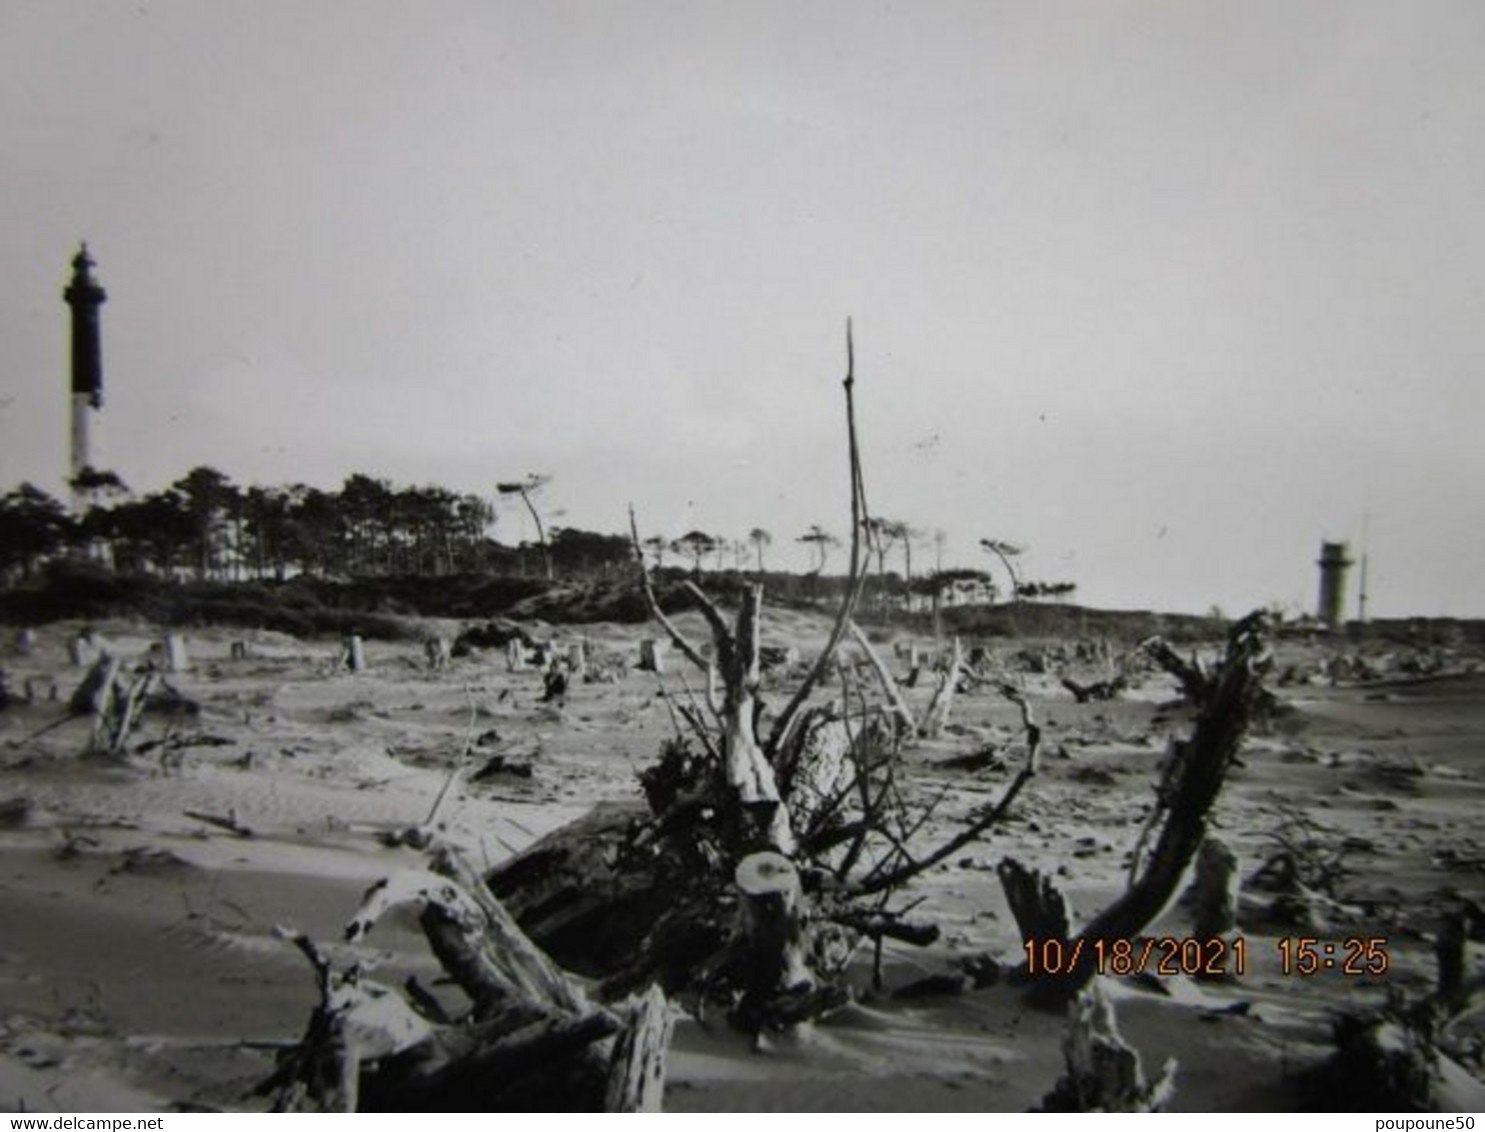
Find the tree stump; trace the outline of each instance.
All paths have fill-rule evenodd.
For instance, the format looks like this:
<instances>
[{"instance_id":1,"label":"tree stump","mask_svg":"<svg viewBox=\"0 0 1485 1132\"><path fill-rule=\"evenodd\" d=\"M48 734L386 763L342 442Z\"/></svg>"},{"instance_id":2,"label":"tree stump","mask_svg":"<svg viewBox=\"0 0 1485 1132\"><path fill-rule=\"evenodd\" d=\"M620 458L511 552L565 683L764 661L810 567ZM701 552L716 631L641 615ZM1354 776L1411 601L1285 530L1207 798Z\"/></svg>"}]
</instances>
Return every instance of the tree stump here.
<instances>
[{"instance_id":1,"label":"tree stump","mask_svg":"<svg viewBox=\"0 0 1485 1132\"><path fill-rule=\"evenodd\" d=\"M343 641L342 667L354 672L364 671L366 664L362 639L359 635L351 634L345 637Z\"/></svg>"},{"instance_id":2,"label":"tree stump","mask_svg":"<svg viewBox=\"0 0 1485 1132\"><path fill-rule=\"evenodd\" d=\"M238 640L230 643L229 650L230 659L234 661L240 661L248 659L249 655L249 650L246 642Z\"/></svg>"},{"instance_id":3,"label":"tree stump","mask_svg":"<svg viewBox=\"0 0 1485 1132\"><path fill-rule=\"evenodd\" d=\"M640 654L639 669L646 671L651 671L657 674L663 674L665 656L668 650L667 643L654 638L645 638L640 641Z\"/></svg>"},{"instance_id":4,"label":"tree stump","mask_svg":"<svg viewBox=\"0 0 1485 1132\"><path fill-rule=\"evenodd\" d=\"M1050 877L1022 865L1013 858L1005 857L997 866L997 871L1006 899L1024 943L1051 940L1066 942L1073 936L1073 920L1066 898Z\"/></svg>"},{"instance_id":5,"label":"tree stump","mask_svg":"<svg viewBox=\"0 0 1485 1132\"><path fill-rule=\"evenodd\" d=\"M1193 933L1197 939L1210 939L1224 936L1236 929L1240 882L1239 863L1234 852L1221 840L1209 835L1203 841L1196 857L1194 879L1185 896L1185 901L1191 909L1193 918Z\"/></svg>"},{"instance_id":6,"label":"tree stump","mask_svg":"<svg viewBox=\"0 0 1485 1132\"><path fill-rule=\"evenodd\" d=\"M167 634L162 642L166 672L174 674L185 673L189 668L189 661L184 637L178 634Z\"/></svg>"},{"instance_id":7,"label":"tree stump","mask_svg":"<svg viewBox=\"0 0 1485 1132\"><path fill-rule=\"evenodd\" d=\"M575 678L582 679L586 674L586 655L587 651L585 642L577 641L569 644L567 650L567 664L570 672Z\"/></svg>"},{"instance_id":8,"label":"tree stump","mask_svg":"<svg viewBox=\"0 0 1485 1132\"><path fill-rule=\"evenodd\" d=\"M554 663L545 673L543 678L544 690L541 703L562 702L567 694L569 683L569 675Z\"/></svg>"},{"instance_id":9,"label":"tree stump","mask_svg":"<svg viewBox=\"0 0 1485 1132\"><path fill-rule=\"evenodd\" d=\"M22 657L30 657L34 651L35 641L34 632L28 628L22 628L15 633L13 645L15 655Z\"/></svg>"},{"instance_id":10,"label":"tree stump","mask_svg":"<svg viewBox=\"0 0 1485 1132\"><path fill-rule=\"evenodd\" d=\"M526 666L526 660L525 645L521 639L514 637L506 642L506 660L508 672L515 673L523 671Z\"/></svg>"},{"instance_id":11,"label":"tree stump","mask_svg":"<svg viewBox=\"0 0 1485 1132\"><path fill-rule=\"evenodd\" d=\"M71 665L75 668L86 668L96 660L96 651L90 638L80 635L68 641L68 654Z\"/></svg>"},{"instance_id":12,"label":"tree stump","mask_svg":"<svg viewBox=\"0 0 1485 1132\"><path fill-rule=\"evenodd\" d=\"M1068 1031L1063 1044L1066 1073L1042 1103L1043 1111L1082 1112L1159 1112L1173 1097L1176 1062L1168 1058L1155 1081L1147 1084L1139 1054L1124 1041L1117 1028L1113 1010L1096 984L1082 991L1070 1006Z\"/></svg>"},{"instance_id":13,"label":"tree stump","mask_svg":"<svg viewBox=\"0 0 1485 1132\"><path fill-rule=\"evenodd\" d=\"M427 638L424 643L424 653L430 670L441 671L447 668L451 655L451 646L447 638L440 636Z\"/></svg>"},{"instance_id":14,"label":"tree stump","mask_svg":"<svg viewBox=\"0 0 1485 1132\"><path fill-rule=\"evenodd\" d=\"M769 1004L779 996L811 991L816 983L805 961L801 907L802 890L799 874L792 860L779 853L764 850L742 858L733 875L739 895L740 928L748 966L743 976L744 995L738 1011L740 1019L755 1029L766 1016Z\"/></svg>"},{"instance_id":15,"label":"tree stump","mask_svg":"<svg viewBox=\"0 0 1485 1132\"><path fill-rule=\"evenodd\" d=\"M106 654L98 658L72 695L69 704L72 715L97 715L105 711L112 701L114 686L122 664L118 658Z\"/></svg>"}]
</instances>

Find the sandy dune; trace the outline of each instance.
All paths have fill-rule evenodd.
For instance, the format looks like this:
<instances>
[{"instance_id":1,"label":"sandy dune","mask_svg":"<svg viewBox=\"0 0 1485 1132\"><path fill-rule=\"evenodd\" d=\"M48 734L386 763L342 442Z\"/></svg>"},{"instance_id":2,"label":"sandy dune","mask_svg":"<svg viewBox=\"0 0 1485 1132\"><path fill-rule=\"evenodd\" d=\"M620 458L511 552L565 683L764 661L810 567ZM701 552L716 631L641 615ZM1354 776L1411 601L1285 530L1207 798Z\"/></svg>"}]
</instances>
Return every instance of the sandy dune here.
<instances>
[{"instance_id":1,"label":"sandy dune","mask_svg":"<svg viewBox=\"0 0 1485 1132\"><path fill-rule=\"evenodd\" d=\"M5 661L15 690L29 677L57 678L63 702L16 703L0 714L0 805L23 798L29 808L0 821L0 1109L259 1108L244 1091L270 1067L272 1044L297 1036L314 998L303 958L272 935L280 923L333 942L367 884L417 857L408 849L386 849L377 836L423 822L469 736L478 742L441 814L444 835L481 864L494 864L602 800L635 797L636 777L671 727L650 675L576 687L562 710L540 704L540 675L508 672L493 652L429 673L416 646L371 644L367 672L338 672L336 644L207 629L190 635L192 672L172 680L203 709L192 718L147 717L128 765L80 757L89 725L80 719L53 728L80 673L68 667L63 647L75 624L42 629L34 655ZM1306 682L1279 689L1288 710L1252 741L1217 810L1219 830L1251 873L1277 847L1276 834L1300 830L1343 871L1315 930L1264 921L1258 893L1245 907L1249 973L1229 982L1105 980L1125 1034L1152 1069L1169 1055L1178 1058L1177 1109L1288 1109L1300 1104L1299 1075L1327 1054L1330 1016L1344 1004L1379 1004L1389 987L1422 994L1433 981L1431 938L1446 900L1485 900L1485 674L1347 684ZM1045 730L1045 765L1006 830L920 879L921 913L945 928L933 948L887 947L886 993L872 994L863 964L860 1002L790 1044L757 1054L718 1020L683 1019L673 1041L666 1106L677 1109L1020 1109L1039 1101L1061 1072L1062 1019L1030 1010L1005 985L934 998L893 998L890 992L986 950L1014 962L1020 950L993 868L1007 854L1056 873L1078 912L1087 916L1120 887L1168 738L1189 724L1166 677L1154 676L1118 702L1078 705L1052 676L1023 676ZM910 789L921 798L945 793L925 845L1010 781L1022 739L1016 708L986 691L961 696L949 735L906 752ZM1386 937L1391 966L1384 978L1281 974L1275 940L1285 935ZM385 981L436 973L415 929L395 925L365 949ZM766 639L818 646L824 625L806 614L770 615ZM155 635L147 626L102 626L119 654L143 659ZM635 654L641 627L589 626L598 647ZM942 764L993 743L1000 765L970 773ZM496 754L533 772L470 777ZM1283 642L1286 663L1312 662L1319 645ZM1155 929L1180 936L1190 925L1176 906ZM230 641L247 640L249 658L229 659Z\"/></svg>"}]
</instances>

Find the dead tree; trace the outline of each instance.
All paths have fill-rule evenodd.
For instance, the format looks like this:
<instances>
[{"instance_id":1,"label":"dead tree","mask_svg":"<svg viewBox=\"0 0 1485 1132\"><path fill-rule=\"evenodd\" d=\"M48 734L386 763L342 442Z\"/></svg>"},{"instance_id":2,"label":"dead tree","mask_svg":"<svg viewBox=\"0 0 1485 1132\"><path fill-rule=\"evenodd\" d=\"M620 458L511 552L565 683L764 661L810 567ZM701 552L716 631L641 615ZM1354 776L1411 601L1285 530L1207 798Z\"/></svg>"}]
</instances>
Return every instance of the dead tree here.
<instances>
[{"instance_id":1,"label":"dead tree","mask_svg":"<svg viewBox=\"0 0 1485 1132\"><path fill-rule=\"evenodd\" d=\"M752 1032L788 1027L845 1000L838 980L854 939L901 933L919 939L932 938L885 905L887 890L858 894L840 879L864 869L871 873L911 831L896 810L900 803L889 765L900 733L887 708L871 705L851 677L841 679L842 702L832 710L810 705L850 625L868 569L861 543L868 515L855 425L853 346L849 335L845 389L853 534L847 590L822 650L766 730L760 698L762 586L748 586L730 618L692 581L682 587L711 630L708 650L695 645L663 610L653 587L633 513L630 526L640 582L650 612L677 655L703 674L704 693L662 691L678 732L642 777L647 802L641 807L607 807L491 872L490 882L530 931L564 960L603 979L604 994L626 994L650 981L728 1003L733 1019Z\"/></svg>"},{"instance_id":2,"label":"dead tree","mask_svg":"<svg viewBox=\"0 0 1485 1132\"><path fill-rule=\"evenodd\" d=\"M1204 703L1211 690L1211 677L1195 655L1189 661L1181 656L1162 638L1157 636L1142 641L1136 651L1143 651L1161 668L1176 679L1185 701L1198 706Z\"/></svg>"},{"instance_id":3,"label":"dead tree","mask_svg":"<svg viewBox=\"0 0 1485 1132\"><path fill-rule=\"evenodd\" d=\"M941 799L909 803L897 780L897 754L912 717L887 679L879 697L836 659L867 574L862 542L868 516L855 427L853 353L849 334L845 390L853 534L847 589L823 647L780 711L769 719L760 698L762 587L748 586L730 616L692 581L681 588L710 630L709 647L695 644L666 613L654 589L633 511L630 524L639 581L648 609L678 659L701 673L705 688L660 686L677 733L641 775L644 803L603 805L491 871L488 884L535 941L563 965L599 980L599 996L607 1001L657 983L670 994L692 997L698 1010L718 1005L740 1026L757 1036L821 1016L847 999L846 968L861 941L927 944L938 936L935 924L908 918L914 902L898 900L904 886L1001 822L1036 770L1041 735L1025 697L1007 685L1000 690L1021 707L1027 733L1026 762L996 803L974 814L944 843L923 850L916 842ZM838 673L839 700L810 703L833 665Z\"/></svg>"},{"instance_id":4,"label":"dead tree","mask_svg":"<svg viewBox=\"0 0 1485 1132\"><path fill-rule=\"evenodd\" d=\"M1129 888L1093 918L1069 946L1070 963L1061 973L1040 975L1032 997L1044 1005L1060 1006L1071 1000L1095 974L1097 944L1136 938L1167 906L1206 834L1208 817L1264 693L1261 676L1270 661L1264 637L1265 616L1258 611L1232 626L1226 653L1189 738L1173 741L1157 796L1157 804L1136 851ZM1159 822L1159 831L1149 855L1142 852L1146 838Z\"/></svg>"},{"instance_id":5,"label":"dead tree","mask_svg":"<svg viewBox=\"0 0 1485 1132\"><path fill-rule=\"evenodd\" d=\"M1050 878L1037 870L1028 868L1008 856L997 867L997 873L1023 943L1049 940L1066 941L1073 936L1073 917L1065 896Z\"/></svg>"},{"instance_id":6,"label":"dead tree","mask_svg":"<svg viewBox=\"0 0 1485 1132\"><path fill-rule=\"evenodd\" d=\"M1305 1083L1316 1106L1337 1111L1478 1111L1485 1107L1485 1086L1465 1067L1473 1052L1468 1034L1455 1044L1455 1024L1477 1012L1485 995L1485 972L1469 972L1466 943L1485 934L1477 909L1465 903L1446 912L1435 939L1437 978L1434 992L1409 1003L1400 993L1390 994L1386 1005L1376 1010L1342 1013L1332 1026L1336 1052L1307 1076Z\"/></svg>"},{"instance_id":7,"label":"dead tree","mask_svg":"<svg viewBox=\"0 0 1485 1132\"><path fill-rule=\"evenodd\" d=\"M92 728L86 753L120 757L124 755L127 742L144 709L155 678L154 668L146 666L125 681L121 659L106 652L99 657L70 698L68 717L91 716Z\"/></svg>"},{"instance_id":8,"label":"dead tree","mask_svg":"<svg viewBox=\"0 0 1485 1132\"><path fill-rule=\"evenodd\" d=\"M314 966L319 996L302 1040L282 1054L277 1069L256 1091L271 1097L275 1111L495 1111L515 1109L653 1111L660 1107L670 1026L668 1006L659 990L651 990L621 1017L591 1004L582 988L532 943L476 874L453 853L443 849L433 853L431 869L398 873L371 888L345 930L348 941L361 940L389 910L412 904L431 950L470 1005L457 1019L430 993L413 982L401 993L368 980L357 963L337 971L307 936L285 933Z\"/></svg>"}]
</instances>

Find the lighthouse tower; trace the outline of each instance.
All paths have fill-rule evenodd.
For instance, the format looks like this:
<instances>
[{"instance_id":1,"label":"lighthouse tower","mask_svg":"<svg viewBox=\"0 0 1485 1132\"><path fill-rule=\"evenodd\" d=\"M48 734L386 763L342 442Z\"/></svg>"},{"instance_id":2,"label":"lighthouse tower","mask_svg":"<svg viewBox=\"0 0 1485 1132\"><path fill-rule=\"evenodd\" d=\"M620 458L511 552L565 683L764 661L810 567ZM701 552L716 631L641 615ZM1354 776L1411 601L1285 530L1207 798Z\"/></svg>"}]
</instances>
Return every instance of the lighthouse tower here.
<instances>
[{"instance_id":1,"label":"lighthouse tower","mask_svg":"<svg viewBox=\"0 0 1485 1132\"><path fill-rule=\"evenodd\" d=\"M95 264L84 242L72 262L73 275L62 296L71 309L71 455L70 472L74 509L81 510L85 503L86 494L80 479L87 471L95 470L92 447L93 415L102 407L102 359L99 310L108 296L91 272Z\"/></svg>"},{"instance_id":2,"label":"lighthouse tower","mask_svg":"<svg viewBox=\"0 0 1485 1132\"><path fill-rule=\"evenodd\" d=\"M1348 544L1344 542L1322 542L1320 557L1317 563L1320 571L1320 585L1318 603L1318 615L1321 622L1331 629L1339 628L1343 621L1344 598L1347 573L1354 562L1350 557Z\"/></svg>"}]
</instances>

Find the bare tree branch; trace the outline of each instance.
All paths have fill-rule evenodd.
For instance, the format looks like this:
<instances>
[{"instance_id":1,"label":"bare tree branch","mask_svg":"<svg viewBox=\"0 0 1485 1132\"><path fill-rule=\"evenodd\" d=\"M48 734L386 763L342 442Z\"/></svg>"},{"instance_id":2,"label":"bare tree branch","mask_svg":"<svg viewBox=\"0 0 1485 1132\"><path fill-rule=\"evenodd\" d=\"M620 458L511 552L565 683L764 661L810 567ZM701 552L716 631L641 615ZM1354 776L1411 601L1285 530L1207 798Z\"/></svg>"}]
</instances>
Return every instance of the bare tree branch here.
<instances>
[{"instance_id":1,"label":"bare tree branch","mask_svg":"<svg viewBox=\"0 0 1485 1132\"><path fill-rule=\"evenodd\" d=\"M850 561L847 579L847 591L825 646L808 674L775 722L764 748L774 758L788 735L799 711L825 673L852 616L861 593L867 571L861 551L862 532L867 515L854 409L854 349L851 322L847 321L847 372L843 384L845 393L851 486L852 527Z\"/></svg>"},{"instance_id":2,"label":"bare tree branch","mask_svg":"<svg viewBox=\"0 0 1485 1132\"><path fill-rule=\"evenodd\" d=\"M1022 768L995 806L974 820L958 834L925 858L867 880L853 890L859 896L897 887L946 859L1002 820L1023 788L1036 775L1041 736L1040 728L1034 722L1029 704L1019 690L1009 685L1001 685L1001 693L1020 707L1027 738L1027 756Z\"/></svg>"},{"instance_id":3,"label":"bare tree branch","mask_svg":"<svg viewBox=\"0 0 1485 1132\"><path fill-rule=\"evenodd\" d=\"M651 581L638 534L633 506L629 510L632 541L647 603L651 614L666 631L672 642L683 655L704 672L710 670L711 664L685 637L661 609Z\"/></svg>"},{"instance_id":4,"label":"bare tree branch","mask_svg":"<svg viewBox=\"0 0 1485 1132\"><path fill-rule=\"evenodd\" d=\"M898 716L901 723L909 733L917 731L917 723L911 710L904 700L895 680L871 644L866 635L853 620L849 624L849 630L855 642L861 647L877 676L893 712Z\"/></svg>"}]
</instances>

